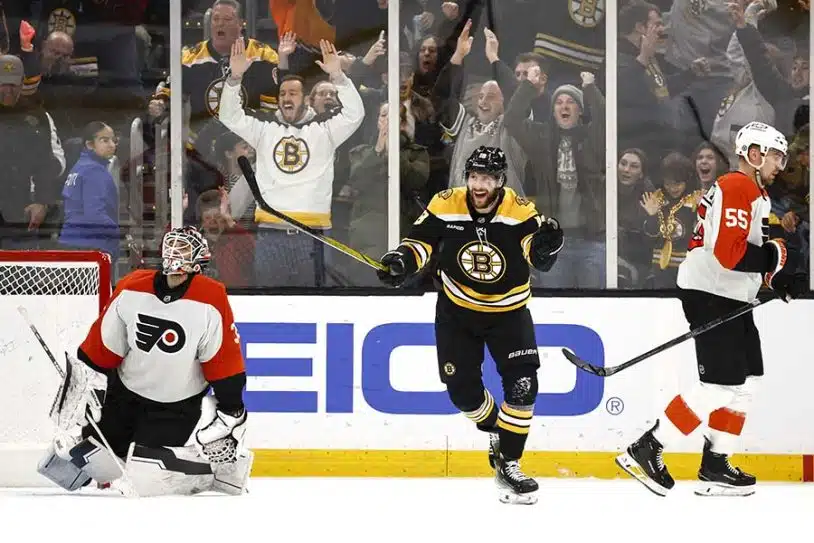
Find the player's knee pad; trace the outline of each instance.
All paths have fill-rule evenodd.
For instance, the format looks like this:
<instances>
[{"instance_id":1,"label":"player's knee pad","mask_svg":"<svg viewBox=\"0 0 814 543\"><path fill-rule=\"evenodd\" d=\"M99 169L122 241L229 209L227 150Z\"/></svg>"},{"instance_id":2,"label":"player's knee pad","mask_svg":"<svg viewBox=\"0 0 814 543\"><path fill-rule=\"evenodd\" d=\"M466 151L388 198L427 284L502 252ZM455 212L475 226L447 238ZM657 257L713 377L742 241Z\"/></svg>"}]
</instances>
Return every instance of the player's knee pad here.
<instances>
[{"instance_id":1,"label":"player's knee pad","mask_svg":"<svg viewBox=\"0 0 814 543\"><path fill-rule=\"evenodd\" d=\"M452 380L446 383L449 397L454 406L458 409L468 418L474 422L480 430L488 431L494 428L497 418L496 408L494 399L490 392L486 390L481 381L464 381Z\"/></svg>"},{"instance_id":2,"label":"player's knee pad","mask_svg":"<svg viewBox=\"0 0 814 543\"><path fill-rule=\"evenodd\" d=\"M504 400L508 405L523 406L534 405L538 392L538 387L537 368L530 365L523 365L504 372L503 379Z\"/></svg>"}]
</instances>

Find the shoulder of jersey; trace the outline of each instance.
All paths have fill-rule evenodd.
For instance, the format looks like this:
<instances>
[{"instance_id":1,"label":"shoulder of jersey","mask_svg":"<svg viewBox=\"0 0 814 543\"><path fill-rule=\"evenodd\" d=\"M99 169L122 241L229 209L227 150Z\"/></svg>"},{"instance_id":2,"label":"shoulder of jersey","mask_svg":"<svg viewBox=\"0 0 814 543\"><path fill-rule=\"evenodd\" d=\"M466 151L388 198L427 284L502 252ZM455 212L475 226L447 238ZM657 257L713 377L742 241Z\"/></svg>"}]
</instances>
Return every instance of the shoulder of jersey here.
<instances>
[{"instance_id":1,"label":"shoulder of jersey","mask_svg":"<svg viewBox=\"0 0 814 543\"><path fill-rule=\"evenodd\" d=\"M154 279L158 271L149 269L139 269L128 274L120 280L116 286L117 291L127 290L152 293L154 290Z\"/></svg>"},{"instance_id":2,"label":"shoulder of jersey","mask_svg":"<svg viewBox=\"0 0 814 543\"><path fill-rule=\"evenodd\" d=\"M214 61L206 45L206 41L202 41L190 46L184 46L182 49L182 64L185 66L189 66L205 62Z\"/></svg>"},{"instance_id":3,"label":"shoulder of jersey","mask_svg":"<svg viewBox=\"0 0 814 543\"><path fill-rule=\"evenodd\" d=\"M722 191L729 193L744 193L747 197L749 201L755 200L762 195L762 193L756 182L749 177L741 172L730 172L721 176L718 180L718 185Z\"/></svg>"},{"instance_id":4,"label":"shoulder of jersey","mask_svg":"<svg viewBox=\"0 0 814 543\"><path fill-rule=\"evenodd\" d=\"M278 56L276 51L269 45L252 38L248 42L246 49L247 55L252 58L273 63L278 63Z\"/></svg>"},{"instance_id":5,"label":"shoulder of jersey","mask_svg":"<svg viewBox=\"0 0 814 543\"><path fill-rule=\"evenodd\" d=\"M466 201L466 187L455 187L457 188L447 189L436 194L431 201L427 208L428 211L440 219L449 221L460 220L455 217L465 216L469 218L469 212Z\"/></svg>"},{"instance_id":6,"label":"shoulder of jersey","mask_svg":"<svg viewBox=\"0 0 814 543\"><path fill-rule=\"evenodd\" d=\"M496 215L497 219L510 224L519 224L538 215L535 207L533 203L527 199L518 195L513 189L506 187L503 200L498 208Z\"/></svg>"},{"instance_id":7,"label":"shoulder of jersey","mask_svg":"<svg viewBox=\"0 0 814 543\"><path fill-rule=\"evenodd\" d=\"M200 275L196 275L192 278L192 282L183 298L212 305L220 305L220 301L226 298L226 288L224 284L216 280L206 276Z\"/></svg>"}]
</instances>

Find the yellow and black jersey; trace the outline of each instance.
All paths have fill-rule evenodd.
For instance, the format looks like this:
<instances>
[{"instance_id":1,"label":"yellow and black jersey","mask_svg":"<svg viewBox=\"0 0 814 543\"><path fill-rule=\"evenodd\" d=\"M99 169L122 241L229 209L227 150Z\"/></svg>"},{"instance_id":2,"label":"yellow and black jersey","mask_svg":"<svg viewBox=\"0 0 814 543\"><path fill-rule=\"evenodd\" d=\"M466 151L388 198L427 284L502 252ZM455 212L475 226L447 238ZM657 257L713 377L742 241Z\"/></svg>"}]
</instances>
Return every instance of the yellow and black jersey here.
<instances>
[{"instance_id":1,"label":"yellow and black jersey","mask_svg":"<svg viewBox=\"0 0 814 543\"><path fill-rule=\"evenodd\" d=\"M415 273L427 265L433 253L437 252L437 274L445 295L458 306L478 312L505 312L523 307L531 296L529 266L531 262L529 255L532 237L544 220L538 213L533 203L519 196L511 188L504 188L495 209L490 214L482 215L474 211L469 204L465 186L446 190L435 195L426 210L415 222L410 232L396 250L405 255L406 273Z\"/></svg>"},{"instance_id":2,"label":"yellow and black jersey","mask_svg":"<svg viewBox=\"0 0 814 543\"><path fill-rule=\"evenodd\" d=\"M220 56L209 41L203 41L193 46L185 46L182 51L183 79L183 92L190 97L191 113L192 124L217 116L223 86L229 75L229 56ZM270 46L254 39L249 39L246 48L247 55L255 60L242 78L241 95L245 106L256 109L276 109L280 78L277 52ZM172 88L168 85L156 93L168 95Z\"/></svg>"}]
</instances>

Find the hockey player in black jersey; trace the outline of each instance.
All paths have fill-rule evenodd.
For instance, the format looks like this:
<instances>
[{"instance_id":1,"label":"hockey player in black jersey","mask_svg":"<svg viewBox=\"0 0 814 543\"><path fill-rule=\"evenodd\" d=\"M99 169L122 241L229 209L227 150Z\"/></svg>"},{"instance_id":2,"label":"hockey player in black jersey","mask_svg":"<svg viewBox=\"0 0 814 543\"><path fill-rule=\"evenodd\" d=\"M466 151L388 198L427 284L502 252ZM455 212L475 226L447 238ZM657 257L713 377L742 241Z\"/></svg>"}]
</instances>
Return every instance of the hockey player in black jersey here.
<instances>
[{"instance_id":1,"label":"hockey player in black jersey","mask_svg":"<svg viewBox=\"0 0 814 543\"><path fill-rule=\"evenodd\" d=\"M503 150L492 147L478 147L465 163L466 186L437 193L400 245L382 257L381 262L389 268L389 272L379 272L379 278L388 285L399 286L410 276L426 266L436 252L437 268L434 273L439 290L435 322L439 374L453 404L490 437L489 458L503 502L532 504L536 502L537 481L523 473L519 463L529 431L538 389L537 370L540 366L532 317L526 305L531 295L529 265L546 272L552 267L563 244L563 233L556 220L541 217L533 204L504 185L508 166ZM504 399L499 407L483 384L481 370L484 357L484 344L489 349L502 379Z\"/></svg>"}]
</instances>

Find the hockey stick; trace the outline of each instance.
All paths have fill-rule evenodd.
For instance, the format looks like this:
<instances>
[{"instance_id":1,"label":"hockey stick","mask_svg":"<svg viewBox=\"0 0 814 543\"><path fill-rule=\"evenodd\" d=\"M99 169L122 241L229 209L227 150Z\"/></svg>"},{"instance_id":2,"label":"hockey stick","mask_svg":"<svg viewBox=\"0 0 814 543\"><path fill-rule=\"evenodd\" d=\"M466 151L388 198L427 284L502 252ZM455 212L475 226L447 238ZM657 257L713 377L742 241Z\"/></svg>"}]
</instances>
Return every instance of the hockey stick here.
<instances>
[{"instance_id":1,"label":"hockey stick","mask_svg":"<svg viewBox=\"0 0 814 543\"><path fill-rule=\"evenodd\" d=\"M564 356L572 363L581 369L592 374L602 377L608 377L666 350L687 340L698 336L718 326L741 316L774 298L761 301L757 299L707 323L634 358L616 366L608 367L602 367L594 365L580 358L570 351L564 348L562 350Z\"/></svg>"},{"instance_id":2,"label":"hockey stick","mask_svg":"<svg viewBox=\"0 0 814 543\"><path fill-rule=\"evenodd\" d=\"M104 447L121 471L124 480L126 484L121 490L126 497L138 497L134 486L126 473L124 466L116 455L109 443L93 418L86 416L87 421L95 431L101 440ZM18 312L26 322L29 328L35 336L39 344L54 367L63 380L65 377L65 370L60 366L52 352L43 339L36 327L30 319L26 308L22 306L17 307ZM98 400L94 394L93 397L97 402Z\"/></svg>"},{"instance_id":3,"label":"hockey stick","mask_svg":"<svg viewBox=\"0 0 814 543\"><path fill-rule=\"evenodd\" d=\"M315 229L311 228L273 208L264 200L261 193L253 170L247 158L245 157L239 157L237 162L247 181L250 189L257 204L262 210L278 218L317 240L355 259L360 262L380 271L387 271L390 269L378 261L360 252L355 250Z\"/></svg>"}]
</instances>

